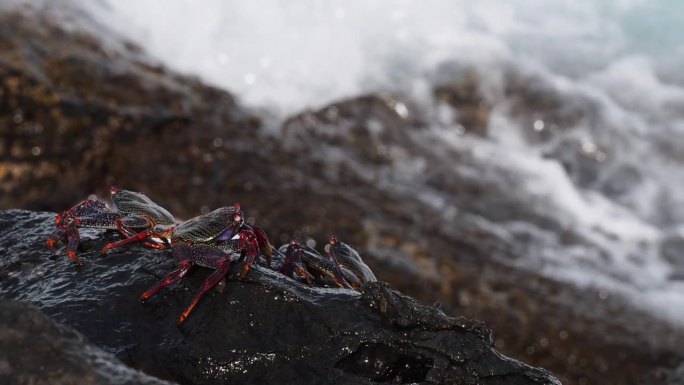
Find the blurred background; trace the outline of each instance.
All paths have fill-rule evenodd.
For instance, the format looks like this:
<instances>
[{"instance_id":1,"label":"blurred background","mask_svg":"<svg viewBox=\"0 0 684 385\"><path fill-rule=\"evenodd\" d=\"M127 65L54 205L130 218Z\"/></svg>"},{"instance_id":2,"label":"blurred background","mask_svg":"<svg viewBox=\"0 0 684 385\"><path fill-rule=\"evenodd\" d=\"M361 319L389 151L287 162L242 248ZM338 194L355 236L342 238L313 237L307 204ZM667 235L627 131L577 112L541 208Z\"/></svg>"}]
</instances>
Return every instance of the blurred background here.
<instances>
[{"instance_id":1,"label":"blurred background","mask_svg":"<svg viewBox=\"0 0 684 385\"><path fill-rule=\"evenodd\" d=\"M684 380L684 110L684 2L669 0L370 1L266 1L0 0L0 208L62 211L93 193L106 197L109 184L144 192L183 219L239 201L252 221L263 227L275 245L295 238L321 246L331 233L356 247L378 277L425 303L438 303L447 313L484 320L494 332L498 351L553 372L566 384L681 384Z\"/></svg>"}]
</instances>

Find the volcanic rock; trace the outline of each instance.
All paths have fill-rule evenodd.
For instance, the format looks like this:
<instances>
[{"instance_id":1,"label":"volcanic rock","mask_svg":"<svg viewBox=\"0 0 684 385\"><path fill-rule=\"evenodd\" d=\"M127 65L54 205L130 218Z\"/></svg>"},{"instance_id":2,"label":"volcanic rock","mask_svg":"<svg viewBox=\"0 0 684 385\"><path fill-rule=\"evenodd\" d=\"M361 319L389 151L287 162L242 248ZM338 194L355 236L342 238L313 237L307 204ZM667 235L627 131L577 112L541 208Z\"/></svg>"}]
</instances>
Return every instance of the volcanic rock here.
<instances>
[{"instance_id":1,"label":"volcanic rock","mask_svg":"<svg viewBox=\"0 0 684 385\"><path fill-rule=\"evenodd\" d=\"M78 384L87 385L101 384L134 385L172 385L168 382L159 380L134 370L126 366L118 359L87 342L81 334L56 323L33 306L23 303L0 299L0 383L19 385L39 384L66 385Z\"/></svg>"},{"instance_id":2,"label":"volcanic rock","mask_svg":"<svg viewBox=\"0 0 684 385\"><path fill-rule=\"evenodd\" d=\"M522 268L516 262L527 259L534 241L522 232L513 238L500 235L497 225L511 223L549 231L563 243L585 247L585 241L555 217L556 210L529 201L529 195L514 193L527 183L501 164L485 163L471 142L495 139L496 133L485 131L493 101L480 82L490 75L474 71L444 72L427 104L447 104L457 122L467 125L465 135L451 127L433 127L418 118L421 111L397 95L365 95L290 116L283 125L266 112L246 109L228 92L166 69L135 46L98 27L80 28L89 18L65 1L48 1L0 11L0 208L63 211L93 193L105 196L111 184L146 193L180 219L239 201L275 243L295 239L322 244L331 233L355 246L379 278L427 305L438 301L445 312L484 320L495 333L497 350L523 361L552 370L564 383L631 384L656 367L672 368L683 361L684 331L595 288L580 288L544 276L545 266ZM109 314L117 328L104 321L109 336L84 333L92 342L130 364L151 359L137 341L148 338L143 332L131 338L125 320L154 309L167 309L169 326L207 275L200 269L183 283L146 304L134 306L137 296L173 267L166 254L145 251L140 261L128 254L99 257L87 252L102 243L84 240L84 256L90 263L83 271L100 265L102 279L85 275L78 301L90 301L94 308L64 324L95 329L104 323L89 312ZM531 141L547 141L575 125L596 119L583 100L575 102L547 82L514 73L503 77L501 95L522 127L528 128ZM46 308L61 290L76 284L78 270L69 264L46 265L44 249L18 241L11 249L40 251L25 262L5 257L1 285L19 275L34 282L9 297L31 300L56 319L62 308ZM558 141L563 153L549 152L570 173L592 182L580 145ZM361 351L407 362L406 356L370 342ZM188 331L210 310L215 298L207 298L188 322ZM110 308L96 304L111 295L133 307ZM128 283L129 271L118 271L122 262L149 278ZM53 290L40 286L41 273L61 277ZM248 284L230 280L226 296ZM541 133L534 129L536 119L546 122ZM55 20L55 9L72 20ZM106 295L91 290L111 286ZM186 374L176 373L167 378L180 378ZM41 262L35 271L32 260Z\"/></svg>"},{"instance_id":3,"label":"volcanic rock","mask_svg":"<svg viewBox=\"0 0 684 385\"><path fill-rule=\"evenodd\" d=\"M98 346L130 365L152 375L186 384L247 383L276 384L306 383L359 384L376 382L442 384L560 384L549 373L502 356L494 350L490 331L480 322L447 315L437 307L424 306L380 282L365 284L360 293L345 289L308 287L265 266L255 266L243 281L230 277L222 291L208 295L182 327L176 325L175 320L197 291L209 271L198 267L185 281L142 304L137 297L172 269L174 264L168 251L131 246L103 256L98 253L100 244L116 239L116 234L85 230L80 256L86 265L80 269L63 256L62 247L52 259L44 243L54 223L54 214L10 210L0 212L0 294L1 298L31 302L57 321L77 330ZM41 360L45 346L29 347L22 349ZM39 317L45 328L59 332L59 327ZM65 340L78 339L78 334L66 332Z\"/></svg>"}]
</instances>

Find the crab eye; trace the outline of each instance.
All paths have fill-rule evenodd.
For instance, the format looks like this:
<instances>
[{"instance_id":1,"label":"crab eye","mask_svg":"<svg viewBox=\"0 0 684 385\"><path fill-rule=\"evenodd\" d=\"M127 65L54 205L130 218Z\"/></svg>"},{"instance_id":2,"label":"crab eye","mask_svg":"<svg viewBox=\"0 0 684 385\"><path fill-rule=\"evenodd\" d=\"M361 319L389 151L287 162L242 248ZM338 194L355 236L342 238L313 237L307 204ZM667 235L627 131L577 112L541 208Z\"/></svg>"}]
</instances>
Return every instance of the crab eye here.
<instances>
[{"instance_id":1,"label":"crab eye","mask_svg":"<svg viewBox=\"0 0 684 385\"><path fill-rule=\"evenodd\" d=\"M242 217L238 214L235 214L233 218L235 222L240 222L241 218Z\"/></svg>"}]
</instances>

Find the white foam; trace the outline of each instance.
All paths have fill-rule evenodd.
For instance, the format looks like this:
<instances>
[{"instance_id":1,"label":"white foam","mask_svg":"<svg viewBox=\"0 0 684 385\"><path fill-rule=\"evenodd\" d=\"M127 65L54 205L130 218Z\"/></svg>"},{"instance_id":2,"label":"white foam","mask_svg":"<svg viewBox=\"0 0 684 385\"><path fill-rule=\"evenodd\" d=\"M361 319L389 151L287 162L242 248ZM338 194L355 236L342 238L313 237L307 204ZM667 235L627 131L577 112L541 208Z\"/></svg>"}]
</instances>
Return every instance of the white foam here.
<instances>
[{"instance_id":1,"label":"white foam","mask_svg":"<svg viewBox=\"0 0 684 385\"><path fill-rule=\"evenodd\" d=\"M580 239L569 243L553 230L516 220L500 223L483 216L471 220L512 244L523 235L531 240L513 263L580 285L593 286L634 299L635 303L680 323L684 316L682 282L669 280L672 267L657 254L662 234L684 226L684 92L684 42L679 38L684 32L684 2L633 0L515 0L507 1L425 0L276 1L106 0L98 2L61 0L81 6L100 23L132 39L165 64L237 93L243 103L276 111L282 117L302 109L318 107L337 99L370 92L396 92L429 110L433 103L430 91L434 82L453 80L450 68L474 68L483 80L482 94L494 107L490 122L491 139L477 139L462 135L463 127L451 125L452 112L436 106L431 129L415 139L433 145L437 154L455 152L472 157L472 164L453 166L460 174L505 182L512 174L519 183L501 190L530 205L531 212L554 219ZM512 70L556 91L562 103L578 107L579 121L547 140L531 141L529 131L546 132L556 123L535 116L530 127L523 127L511 113L505 94L505 74ZM450 197L421 184L419 174L430 167L408 150L397 151L395 173L357 168L359 174L388 188L412 191L430 206L444 211L450 221L458 210ZM561 164L562 155L591 171L588 176L570 174ZM344 162L344 153L334 152L328 155Z\"/></svg>"}]
</instances>

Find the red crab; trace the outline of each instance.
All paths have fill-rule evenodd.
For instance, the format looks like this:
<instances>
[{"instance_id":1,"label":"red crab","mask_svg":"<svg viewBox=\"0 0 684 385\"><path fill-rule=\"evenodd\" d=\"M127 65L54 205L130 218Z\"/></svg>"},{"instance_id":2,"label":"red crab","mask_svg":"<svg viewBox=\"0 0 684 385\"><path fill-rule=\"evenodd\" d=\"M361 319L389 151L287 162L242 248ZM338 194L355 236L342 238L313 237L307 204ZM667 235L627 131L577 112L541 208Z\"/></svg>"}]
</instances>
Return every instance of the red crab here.
<instances>
[{"instance_id":1,"label":"red crab","mask_svg":"<svg viewBox=\"0 0 684 385\"><path fill-rule=\"evenodd\" d=\"M165 240L171 247L172 254L178 264L178 269L171 272L156 286L141 295L141 301L145 301L167 286L179 281L196 265L213 269L213 273L206 278L202 288L179 318L177 324L181 325L197 305L202 297L224 278L229 273L232 263L236 261L243 263L240 279L244 278L259 255L264 255L270 267L272 247L262 229L246 223L238 203L232 206L219 208L207 214L193 218L176 226L157 226L145 232L145 238L141 234L140 239L157 238Z\"/></svg>"},{"instance_id":2,"label":"red crab","mask_svg":"<svg viewBox=\"0 0 684 385\"><path fill-rule=\"evenodd\" d=\"M345 243L339 241L334 237L330 237L329 243L325 247L325 256L320 255L314 248L303 246L298 241L292 241L285 250L285 261L279 271L286 276L296 275L306 280L307 284L311 285L316 278L321 279L328 276L339 287L357 289L366 282L372 282L377 280L370 268L364 263L357 251Z\"/></svg>"},{"instance_id":3,"label":"red crab","mask_svg":"<svg viewBox=\"0 0 684 385\"><path fill-rule=\"evenodd\" d=\"M78 228L96 228L117 230L125 237L131 237L140 232L152 228L157 225L173 225L175 221L173 216L166 210L152 201L142 193L125 190L115 187L111 187L110 191L114 209L110 209L105 202L94 199L88 199L56 216L56 228L47 240L47 246L54 255L55 246L59 243L67 243L67 256L78 265L82 265L82 261L77 256L77 251L80 240ZM147 241L146 245L157 248L164 248L163 244Z\"/></svg>"}]
</instances>

